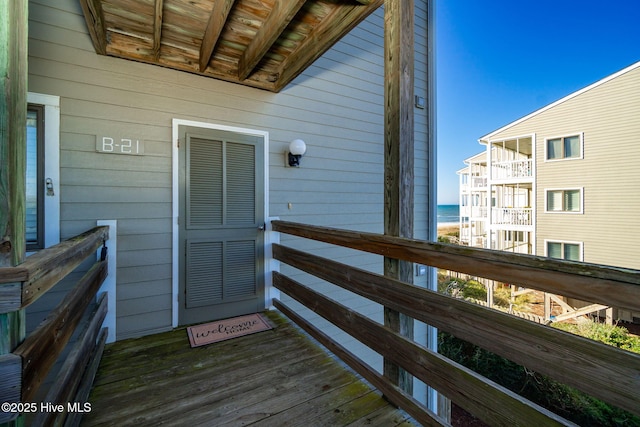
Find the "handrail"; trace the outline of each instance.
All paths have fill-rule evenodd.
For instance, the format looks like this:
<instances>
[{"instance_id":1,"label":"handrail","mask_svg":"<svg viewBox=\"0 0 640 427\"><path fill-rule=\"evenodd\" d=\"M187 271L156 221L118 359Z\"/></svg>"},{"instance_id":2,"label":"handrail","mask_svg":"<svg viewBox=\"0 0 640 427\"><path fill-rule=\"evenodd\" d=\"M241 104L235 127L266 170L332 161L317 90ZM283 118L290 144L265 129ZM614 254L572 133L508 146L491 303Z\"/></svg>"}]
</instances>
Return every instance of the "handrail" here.
<instances>
[{"instance_id":1,"label":"handrail","mask_svg":"<svg viewBox=\"0 0 640 427\"><path fill-rule=\"evenodd\" d=\"M509 253L501 251L392 237L378 234L307 225L277 220L272 222L273 230L284 233L390 257L469 274L475 276L511 283L516 283L525 287L584 300L585 295L589 295L589 301L634 311L640 311L640 270L553 259L533 255Z\"/></svg>"},{"instance_id":2,"label":"handrail","mask_svg":"<svg viewBox=\"0 0 640 427\"><path fill-rule=\"evenodd\" d=\"M376 351L431 386L442 392L469 412L480 415L483 420L491 425L515 425L514 421L522 417L528 421L519 424L535 426L572 425L560 417L500 386L434 352L424 349L405 337L330 299L278 273L274 273L274 285L279 289L342 329L364 344ZM437 419L431 419L428 424L437 422ZM481 400L477 396L485 396ZM417 414L410 413L414 418Z\"/></svg>"},{"instance_id":3,"label":"handrail","mask_svg":"<svg viewBox=\"0 0 640 427\"><path fill-rule=\"evenodd\" d=\"M97 250L108 238L109 227L100 226L46 249L41 250L30 256L21 264L15 267L0 268L0 313L4 313L18 310L27 306L35 301L72 271L83 261Z\"/></svg>"},{"instance_id":4,"label":"handrail","mask_svg":"<svg viewBox=\"0 0 640 427\"><path fill-rule=\"evenodd\" d=\"M28 412L35 412L39 424L52 424L61 422L69 411L84 410L82 406L69 406L83 377L93 375L86 365L96 365L91 361L101 357L106 331L101 326L108 310L106 298L103 294L95 308L84 322L80 322L108 274L107 260L103 259L97 261L76 284L66 297L26 339L10 353L0 356L0 370L3 378L0 382L0 396L4 402L20 404L15 407ZM97 249L109 239L109 227L97 227L71 239L32 255L23 263L16 267L0 268L0 312L7 313L20 310L37 299L63 279L87 258L95 254ZM33 399L41 384L76 330L81 324L85 325L76 345L67 360L47 397L47 403L54 405L63 404L64 411L42 411L40 406L29 402ZM20 414L15 411L3 411L0 415L0 423L10 421Z\"/></svg>"},{"instance_id":5,"label":"handrail","mask_svg":"<svg viewBox=\"0 0 640 427\"><path fill-rule=\"evenodd\" d=\"M633 413L640 414L640 409L637 404L640 387L640 356L558 330L381 276L280 245L274 245L273 254L275 259L443 330L486 349ZM459 263L452 269L473 274L487 270L483 263L499 263L502 269L491 277L498 280L511 274L508 269L526 268L533 276L529 282L541 276L545 287L556 293L562 293L554 286L569 275L573 283L581 283L581 299L597 300L622 285L634 301L630 305L638 304L639 296L638 271L601 266L584 265L577 269L575 265L535 257L482 250L455 251L451 246L365 233L273 221L274 230L348 247L436 266L449 265L456 259ZM516 413L523 414L510 403L504 403L504 408L495 408L494 396L482 402L466 391L470 385L460 379L461 374L454 363L438 374L430 371L424 380L463 407L491 424L508 425L507 419ZM353 312L347 314L349 321L345 324L331 312L339 311L331 301L320 295L308 296L302 286L278 273L274 273L274 286L296 299L301 299L312 309L359 339L359 330L362 326L354 327ZM383 342L379 348L376 342L362 342L383 353L384 358L393 359L397 343ZM423 378L411 360L394 360L414 375ZM433 375L445 375L453 385L434 383ZM535 417L525 416L528 425L541 424ZM378 341L383 341L382 331L374 333ZM602 288L594 287L596 281L601 283ZM494 387L490 382L485 382L485 387ZM552 417L553 422L566 423ZM594 289L596 295L586 294ZM431 357L415 353L417 357Z\"/></svg>"}]
</instances>

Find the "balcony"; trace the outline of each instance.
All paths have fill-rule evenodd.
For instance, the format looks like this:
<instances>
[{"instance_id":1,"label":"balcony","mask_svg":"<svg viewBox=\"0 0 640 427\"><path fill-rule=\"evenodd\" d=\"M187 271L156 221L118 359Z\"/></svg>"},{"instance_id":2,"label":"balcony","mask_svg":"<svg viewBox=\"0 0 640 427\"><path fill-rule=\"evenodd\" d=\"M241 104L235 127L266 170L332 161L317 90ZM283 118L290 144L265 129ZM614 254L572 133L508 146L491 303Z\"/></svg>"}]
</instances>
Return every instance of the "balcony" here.
<instances>
[{"instance_id":1,"label":"balcony","mask_svg":"<svg viewBox=\"0 0 640 427\"><path fill-rule=\"evenodd\" d=\"M491 208L491 223L494 225L510 226L529 227L533 225L533 208Z\"/></svg>"},{"instance_id":2,"label":"balcony","mask_svg":"<svg viewBox=\"0 0 640 427\"><path fill-rule=\"evenodd\" d=\"M329 425L361 424L406 425L414 421L424 425L449 425L447 421L425 407L384 374L379 373L279 299L272 300L275 307L378 390L370 391L328 362L326 354L308 346L296 347L301 341L309 341L295 332L279 315L269 314L278 327L272 333L186 351L186 335L180 330L107 346L90 400L92 411L84 421L89 424L101 415L116 422L107 425L157 425L160 421L191 425L228 420L231 425L283 425L284 421L313 426L331 416ZM609 346L539 324L279 244L273 244L273 257L278 261L380 304L389 312L400 313L423 322L636 415L640 415L640 355ZM640 312L640 271L400 238L361 232L275 221L272 230L296 239L308 239L507 283L517 283L528 288ZM400 334L398 325L383 325L278 272L273 272L273 286L380 354L387 363L403 369L489 425L504 426L574 425L569 421ZM8 374L0 392L12 402L30 402L44 369L37 356L52 356L51 340L61 320L54 320L52 326L0 360L0 370ZM56 388L64 392L51 397L50 403L84 402L92 381L81 380L82 370L76 366L68 368L72 379ZM6 295L21 296L13 290L16 277L23 277L27 291L37 267L27 265L10 269L0 269L0 282ZM77 244L62 253L55 248L56 264L78 257ZM99 229L83 254L91 254L108 237ZM87 362L82 363L96 368L101 352L85 351ZM95 344L100 323L96 320L87 344ZM358 397L346 401L332 399L355 390ZM63 423L67 413L41 414ZM388 407L380 395L413 417ZM363 415L346 421L341 417L352 411ZM85 285L74 295L87 295L91 300L96 291L84 292ZM279 395L283 390L294 390L285 397ZM265 367L252 364L268 359ZM205 371L210 366L219 371Z\"/></svg>"},{"instance_id":3,"label":"balcony","mask_svg":"<svg viewBox=\"0 0 640 427\"><path fill-rule=\"evenodd\" d=\"M472 177L471 180L471 187L474 188L486 188L487 186L487 177L485 176L480 176L478 177Z\"/></svg>"},{"instance_id":4,"label":"balcony","mask_svg":"<svg viewBox=\"0 0 640 427\"><path fill-rule=\"evenodd\" d=\"M491 167L491 176L493 180L516 180L533 179L533 159L523 159L519 160L492 162Z\"/></svg>"},{"instance_id":5,"label":"balcony","mask_svg":"<svg viewBox=\"0 0 640 427\"><path fill-rule=\"evenodd\" d=\"M488 215L488 208L485 206L472 206L471 208L470 217L476 219L486 219Z\"/></svg>"}]
</instances>

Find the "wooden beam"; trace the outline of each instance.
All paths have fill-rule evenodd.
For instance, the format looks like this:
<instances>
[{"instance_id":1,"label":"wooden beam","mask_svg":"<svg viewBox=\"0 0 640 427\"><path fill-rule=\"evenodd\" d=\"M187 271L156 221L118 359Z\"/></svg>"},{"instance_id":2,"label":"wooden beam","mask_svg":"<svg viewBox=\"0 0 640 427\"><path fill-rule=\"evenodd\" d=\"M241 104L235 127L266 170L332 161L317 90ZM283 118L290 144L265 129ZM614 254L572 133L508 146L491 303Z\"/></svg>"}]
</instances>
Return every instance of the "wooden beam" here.
<instances>
[{"instance_id":1,"label":"wooden beam","mask_svg":"<svg viewBox=\"0 0 640 427\"><path fill-rule=\"evenodd\" d=\"M22 400L26 402L31 401L53 365L73 334L87 307L94 298L100 286L107 274L107 261L100 261L95 264L83 277L57 308L51 311L45 320L16 349L13 353L22 357L23 377Z\"/></svg>"},{"instance_id":2,"label":"wooden beam","mask_svg":"<svg viewBox=\"0 0 640 427\"><path fill-rule=\"evenodd\" d=\"M574 425L559 416L537 405L513 392L450 360L417 344L372 320L281 274L273 272L273 283L275 287L348 333L362 343L399 365L403 366L414 375L444 394L463 408L492 426L510 426L514 425L531 426Z\"/></svg>"},{"instance_id":3,"label":"wooden beam","mask_svg":"<svg viewBox=\"0 0 640 427\"><path fill-rule=\"evenodd\" d=\"M238 67L238 77L241 81L246 79L255 67L295 16L306 0L290 0L286 2L275 2L274 6L269 15L263 23L243 53L239 60Z\"/></svg>"},{"instance_id":4,"label":"wooden beam","mask_svg":"<svg viewBox=\"0 0 640 427\"><path fill-rule=\"evenodd\" d=\"M615 405L638 414L640 410L637 401L640 388L640 355L626 351L559 330L419 287L410 285L340 263L276 244L273 248L274 259L378 303L395 309L514 362Z\"/></svg>"},{"instance_id":5,"label":"wooden beam","mask_svg":"<svg viewBox=\"0 0 640 427\"><path fill-rule=\"evenodd\" d=\"M413 108L414 62L414 13L413 0L386 0L384 15L385 100L384 177L384 235L413 238L414 178L414 129ZM384 272L385 276L413 284L412 264L406 261L385 257L384 262ZM413 338L413 320L398 312L385 307L385 325L411 339ZM403 389L410 392L412 388L412 379L401 371L395 364L388 362L385 358L384 373Z\"/></svg>"},{"instance_id":6,"label":"wooden beam","mask_svg":"<svg viewBox=\"0 0 640 427\"><path fill-rule=\"evenodd\" d=\"M422 264L476 276L519 285L547 292L634 311L640 311L640 270L547 258L533 255L509 253L501 251L391 237L373 233L357 232L340 229L305 225L273 220L272 225L274 231L312 239L394 258L403 259Z\"/></svg>"},{"instance_id":7,"label":"wooden beam","mask_svg":"<svg viewBox=\"0 0 640 427\"><path fill-rule=\"evenodd\" d=\"M213 53L216 44L224 26L235 0L219 0L214 2L214 5L208 22L200 49L199 58L199 68L200 72L204 72L207 67Z\"/></svg>"},{"instance_id":8,"label":"wooden beam","mask_svg":"<svg viewBox=\"0 0 640 427\"><path fill-rule=\"evenodd\" d=\"M562 314L555 317L554 322L558 322L570 319L573 319L577 317L589 314L596 311L605 310L609 308L608 306L599 304L591 304L591 305L577 309L573 311Z\"/></svg>"},{"instance_id":9,"label":"wooden beam","mask_svg":"<svg viewBox=\"0 0 640 427\"><path fill-rule=\"evenodd\" d=\"M22 309L22 283L17 282L15 283L0 283L0 314L8 313L16 311Z\"/></svg>"},{"instance_id":10,"label":"wooden beam","mask_svg":"<svg viewBox=\"0 0 640 427\"><path fill-rule=\"evenodd\" d=\"M155 0L154 23L153 49L153 53L154 61L158 61L160 55L161 43L162 28L163 16L163 8L164 0Z\"/></svg>"},{"instance_id":11,"label":"wooden beam","mask_svg":"<svg viewBox=\"0 0 640 427\"><path fill-rule=\"evenodd\" d=\"M10 267L16 265L23 261L25 250L25 188L26 152L27 58L27 0L16 0L0 4L0 155L0 267Z\"/></svg>"},{"instance_id":12,"label":"wooden beam","mask_svg":"<svg viewBox=\"0 0 640 427\"><path fill-rule=\"evenodd\" d=\"M91 362L87 367L82 378L73 402L87 402L94 382L95 377L101 361L108 335L108 328L105 327L100 331L95 348L91 356ZM65 426L79 426L83 413L81 412L75 412L66 415Z\"/></svg>"},{"instance_id":13,"label":"wooden beam","mask_svg":"<svg viewBox=\"0 0 640 427\"><path fill-rule=\"evenodd\" d=\"M108 238L108 227L95 227L95 228L87 232L30 256L20 267L29 268L29 276L23 285L22 294L22 303L24 308L39 298L48 290L71 272L91 254L97 250Z\"/></svg>"},{"instance_id":14,"label":"wooden beam","mask_svg":"<svg viewBox=\"0 0 640 427\"><path fill-rule=\"evenodd\" d=\"M80 0L80 3L87 26L88 31L93 43L95 51L99 54L106 55L107 40L106 39L106 28L104 22L104 16L100 0Z\"/></svg>"},{"instance_id":15,"label":"wooden beam","mask_svg":"<svg viewBox=\"0 0 640 427\"><path fill-rule=\"evenodd\" d=\"M107 313L107 294L103 293L87 319L77 341L67 356L54 381L50 388L44 401L57 405L62 405L66 407L68 402L82 405L86 402L75 399L76 393L88 366L95 362L90 358L95 355L96 342L100 333L102 323ZM42 411L35 415L33 425L62 425L67 415L66 411L62 412L50 411L51 412Z\"/></svg>"},{"instance_id":16,"label":"wooden beam","mask_svg":"<svg viewBox=\"0 0 640 427\"><path fill-rule=\"evenodd\" d=\"M419 422L423 425L449 425L438 419L437 415L427 409L415 399L399 388L391 384L386 378L345 348L336 342L330 337L280 301L274 298L273 305L286 316L303 329L335 355L361 375L377 389L383 393L391 402L401 408Z\"/></svg>"},{"instance_id":17,"label":"wooden beam","mask_svg":"<svg viewBox=\"0 0 640 427\"><path fill-rule=\"evenodd\" d=\"M25 254L25 198L26 136L28 31L28 0L0 1L0 267L12 267L23 261ZM26 322L24 309L12 312L0 314L0 356L5 362L9 354L24 339ZM17 414L0 412L0 424L12 420ZM14 401L16 395L10 392L7 396L4 383L0 394Z\"/></svg>"},{"instance_id":18,"label":"wooden beam","mask_svg":"<svg viewBox=\"0 0 640 427\"><path fill-rule=\"evenodd\" d=\"M315 28L311 34L280 64L276 84L273 89L276 93L284 87L283 82L289 82L299 74L359 23L363 17L366 17L380 7L384 2L384 0L373 0L367 5L340 5ZM323 50L318 50L318 39L326 42L322 44Z\"/></svg>"},{"instance_id":19,"label":"wooden beam","mask_svg":"<svg viewBox=\"0 0 640 427\"><path fill-rule=\"evenodd\" d=\"M21 390L22 364L21 358L11 353L0 355L0 403L19 403L21 398L20 392ZM0 424L3 425L17 416L16 412L0 411Z\"/></svg>"}]
</instances>

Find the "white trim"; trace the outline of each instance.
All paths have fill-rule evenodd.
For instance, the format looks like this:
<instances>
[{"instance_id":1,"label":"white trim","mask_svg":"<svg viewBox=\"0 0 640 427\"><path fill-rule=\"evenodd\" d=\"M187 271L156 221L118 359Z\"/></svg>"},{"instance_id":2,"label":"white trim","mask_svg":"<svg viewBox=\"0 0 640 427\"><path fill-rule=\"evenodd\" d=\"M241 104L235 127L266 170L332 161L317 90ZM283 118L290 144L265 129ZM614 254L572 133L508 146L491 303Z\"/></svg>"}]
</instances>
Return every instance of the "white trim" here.
<instances>
[{"instance_id":1,"label":"white trim","mask_svg":"<svg viewBox=\"0 0 640 427\"><path fill-rule=\"evenodd\" d=\"M45 180L49 178L53 181L54 192L54 196L47 196L45 188L44 207L45 217L44 246L49 247L54 245L60 243L60 132L60 97L56 96L29 92L27 95L27 103L40 105L44 106L44 120L45 124L44 135L44 155L45 157L44 174Z\"/></svg>"},{"instance_id":2,"label":"white trim","mask_svg":"<svg viewBox=\"0 0 640 427\"><path fill-rule=\"evenodd\" d=\"M584 244L583 242L575 241L571 241L556 239L544 239L544 256L548 258L548 243L553 243L568 244L577 245L579 246L580 258L578 261L583 262L584 260Z\"/></svg>"},{"instance_id":3,"label":"white trim","mask_svg":"<svg viewBox=\"0 0 640 427\"><path fill-rule=\"evenodd\" d=\"M532 229L530 237L531 237L531 254L535 255L537 252L536 245L537 247L537 218L538 214L537 205L537 139L537 133L532 133L532 163L533 161L532 170L533 175L532 186L531 199L529 203L532 209Z\"/></svg>"},{"instance_id":4,"label":"white trim","mask_svg":"<svg viewBox=\"0 0 640 427\"><path fill-rule=\"evenodd\" d=\"M179 322L178 318L179 312L179 228L178 220L179 212L179 152L178 148L179 132L179 126L186 126L225 131L259 137L263 139L264 161L264 218L269 220L269 133L266 131L222 125L213 123L193 121L173 118L172 123L172 326L177 327ZM271 295L270 284L270 271L266 271L273 264L267 259L265 263L265 300ZM265 236L265 258L270 251L268 244L269 236ZM265 301L266 308L271 306L271 301Z\"/></svg>"},{"instance_id":5,"label":"white trim","mask_svg":"<svg viewBox=\"0 0 640 427\"><path fill-rule=\"evenodd\" d=\"M482 143L495 135L548 110L556 106L582 94L633 70L640 67L640 61L639 61L631 65L594 83L582 89L572 93L548 105L529 114L494 131L480 138L478 142Z\"/></svg>"},{"instance_id":6,"label":"white trim","mask_svg":"<svg viewBox=\"0 0 640 427\"><path fill-rule=\"evenodd\" d=\"M574 133L570 133L548 137L544 139L544 157L543 162L548 163L568 161L575 160L580 160L584 159L584 132L576 132ZM574 136L578 136L580 141L580 155L576 157L566 157L550 159L548 157L548 141L554 139L562 139Z\"/></svg>"},{"instance_id":7,"label":"white trim","mask_svg":"<svg viewBox=\"0 0 640 427\"><path fill-rule=\"evenodd\" d=\"M582 214L584 213L584 187L563 187L559 188L544 188L544 212L552 214L567 214L571 215ZM577 189L580 193L580 211L567 211L563 210L559 211L552 211L548 210L548 191L572 191Z\"/></svg>"}]
</instances>

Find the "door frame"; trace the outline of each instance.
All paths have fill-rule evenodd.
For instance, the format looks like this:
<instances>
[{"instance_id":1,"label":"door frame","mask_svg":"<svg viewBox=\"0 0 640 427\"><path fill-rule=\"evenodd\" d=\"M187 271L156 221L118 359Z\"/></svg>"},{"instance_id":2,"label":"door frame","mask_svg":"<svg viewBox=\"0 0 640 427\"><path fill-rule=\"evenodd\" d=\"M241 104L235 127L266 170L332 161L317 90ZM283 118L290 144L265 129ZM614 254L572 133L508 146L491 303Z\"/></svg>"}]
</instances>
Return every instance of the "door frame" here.
<instances>
[{"instance_id":1,"label":"door frame","mask_svg":"<svg viewBox=\"0 0 640 427\"><path fill-rule=\"evenodd\" d=\"M269 223L269 132L252 129L237 127L205 122L200 122L173 118L172 123L172 251L172 327L178 327L179 311L179 280L180 276L179 265L179 226L178 222L179 212L179 152L178 143L180 126L196 127L211 130L217 130L240 134L255 136L261 138L264 152L264 186L262 190L264 194L264 217ZM264 255L265 259L264 266L265 307L272 307L271 299L273 295L271 291L271 274L273 262L269 259L271 251L267 251L273 241L274 237L272 232L265 231L264 246Z\"/></svg>"}]
</instances>

